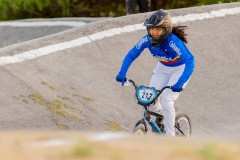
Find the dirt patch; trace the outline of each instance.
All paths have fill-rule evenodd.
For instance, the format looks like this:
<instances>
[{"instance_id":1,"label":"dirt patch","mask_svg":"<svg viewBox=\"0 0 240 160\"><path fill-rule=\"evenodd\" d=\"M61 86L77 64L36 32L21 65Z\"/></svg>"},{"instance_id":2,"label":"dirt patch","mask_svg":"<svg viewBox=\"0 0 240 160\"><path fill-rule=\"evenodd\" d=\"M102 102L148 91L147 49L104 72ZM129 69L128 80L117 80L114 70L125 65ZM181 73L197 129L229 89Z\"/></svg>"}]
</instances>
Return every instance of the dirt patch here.
<instances>
[{"instance_id":1,"label":"dirt patch","mask_svg":"<svg viewBox=\"0 0 240 160\"><path fill-rule=\"evenodd\" d=\"M180 160L178 159L190 160L194 159L199 160L212 160L219 159L236 160L240 159L240 146L239 142L224 141L204 139L185 139L162 137L150 135L150 136L138 137L117 132L113 133L95 133L69 132L30 132L24 131L20 132L0 132L0 142L1 159L36 160L47 160L51 159L66 160L73 160L77 159L92 160L96 159L100 160L113 159L121 160L152 159L150 160L159 159L163 159Z\"/></svg>"}]
</instances>

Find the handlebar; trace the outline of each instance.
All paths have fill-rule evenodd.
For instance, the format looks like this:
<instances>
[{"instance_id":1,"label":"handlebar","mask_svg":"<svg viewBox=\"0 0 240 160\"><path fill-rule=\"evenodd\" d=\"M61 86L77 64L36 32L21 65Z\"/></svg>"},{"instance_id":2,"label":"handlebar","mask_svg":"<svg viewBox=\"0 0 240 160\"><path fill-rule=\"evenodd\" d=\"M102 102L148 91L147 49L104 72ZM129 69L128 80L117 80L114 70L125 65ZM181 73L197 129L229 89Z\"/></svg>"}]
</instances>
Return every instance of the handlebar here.
<instances>
[{"instance_id":1,"label":"handlebar","mask_svg":"<svg viewBox=\"0 0 240 160\"><path fill-rule=\"evenodd\" d=\"M136 88L139 86L137 85L136 85L134 81L130 79L126 79L126 81L124 83L125 86L130 86L131 84Z\"/></svg>"},{"instance_id":2,"label":"handlebar","mask_svg":"<svg viewBox=\"0 0 240 160\"><path fill-rule=\"evenodd\" d=\"M168 88L171 89L171 86L166 86L161 89L162 90L157 90L153 87L149 87L142 85L136 85L134 81L130 79L126 79L126 80L124 84L124 85L128 86L133 85L135 89L136 93L136 97L138 101L138 105L139 104L145 107L150 105L154 103L163 91Z\"/></svg>"},{"instance_id":3,"label":"handlebar","mask_svg":"<svg viewBox=\"0 0 240 160\"><path fill-rule=\"evenodd\" d=\"M126 79L125 83L124 84L124 85L129 86L130 84L130 83L134 86L135 90L140 86L136 85L134 81L130 79ZM168 88L171 89L171 86L166 86L164 87L160 90L156 90L158 93L159 96L164 90Z\"/></svg>"}]
</instances>

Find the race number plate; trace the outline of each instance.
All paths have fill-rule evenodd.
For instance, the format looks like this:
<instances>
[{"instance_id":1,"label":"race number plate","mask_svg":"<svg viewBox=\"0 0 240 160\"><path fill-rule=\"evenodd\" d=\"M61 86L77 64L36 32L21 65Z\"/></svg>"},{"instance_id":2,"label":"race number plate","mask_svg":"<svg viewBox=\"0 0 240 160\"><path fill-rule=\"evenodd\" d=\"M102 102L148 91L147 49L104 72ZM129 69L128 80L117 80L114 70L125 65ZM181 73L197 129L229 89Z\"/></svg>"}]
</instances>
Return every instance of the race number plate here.
<instances>
[{"instance_id":1,"label":"race number plate","mask_svg":"<svg viewBox=\"0 0 240 160\"><path fill-rule=\"evenodd\" d=\"M150 87L140 86L137 90L136 95L139 103L143 105L148 105L152 103L155 99L157 95L157 92L155 88Z\"/></svg>"}]
</instances>

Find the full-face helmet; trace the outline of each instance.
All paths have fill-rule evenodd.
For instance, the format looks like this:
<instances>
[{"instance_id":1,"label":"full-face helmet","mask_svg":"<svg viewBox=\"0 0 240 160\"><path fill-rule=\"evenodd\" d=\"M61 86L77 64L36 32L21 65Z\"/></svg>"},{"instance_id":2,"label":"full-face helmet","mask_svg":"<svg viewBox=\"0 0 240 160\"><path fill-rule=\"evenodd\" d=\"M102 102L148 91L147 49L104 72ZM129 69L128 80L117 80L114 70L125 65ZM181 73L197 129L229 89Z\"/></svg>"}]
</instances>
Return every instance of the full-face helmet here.
<instances>
[{"instance_id":1,"label":"full-face helmet","mask_svg":"<svg viewBox=\"0 0 240 160\"><path fill-rule=\"evenodd\" d=\"M172 31L172 23L170 15L168 12L161 9L160 10L153 12L144 22L144 26L148 27L147 28L148 34L150 38L152 45L157 46L164 41L167 37ZM160 37L159 38L153 37L151 36L150 31L150 29L153 27L159 27L163 29L163 31Z\"/></svg>"}]
</instances>

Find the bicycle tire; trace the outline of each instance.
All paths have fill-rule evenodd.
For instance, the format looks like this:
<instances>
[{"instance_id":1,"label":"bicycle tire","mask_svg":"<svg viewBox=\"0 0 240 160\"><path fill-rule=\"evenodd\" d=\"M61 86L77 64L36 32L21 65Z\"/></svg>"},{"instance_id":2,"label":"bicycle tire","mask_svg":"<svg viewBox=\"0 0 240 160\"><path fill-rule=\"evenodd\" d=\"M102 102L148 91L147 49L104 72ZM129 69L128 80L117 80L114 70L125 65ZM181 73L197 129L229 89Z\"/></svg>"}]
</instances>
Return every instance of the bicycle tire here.
<instances>
[{"instance_id":1,"label":"bicycle tire","mask_svg":"<svg viewBox=\"0 0 240 160\"><path fill-rule=\"evenodd\" d=\"M142 123L140 123L136 126L135 126L132 132L134 135L138 135L142 136L146 134L147 132L145 128L145 125Z\"/></svg>"},{"instance_id":2,"label":"bicycle tire","mask_svg":"<svg viewBox=\"0 0 240 160\"><path fill-rule=\"evenodd\" d=\"M179 114L175 119L175 132L176 136L181 137L188 137L186 138L190 137L192 131L190 118L185 114ZM179 129L176 128L178 127ZM180 132L179 130L180 128ZM181 133L182 132L184 133Z\"/></svg>"}]
</instances>

